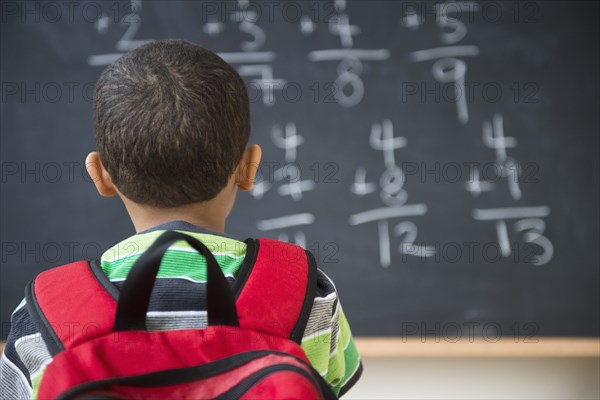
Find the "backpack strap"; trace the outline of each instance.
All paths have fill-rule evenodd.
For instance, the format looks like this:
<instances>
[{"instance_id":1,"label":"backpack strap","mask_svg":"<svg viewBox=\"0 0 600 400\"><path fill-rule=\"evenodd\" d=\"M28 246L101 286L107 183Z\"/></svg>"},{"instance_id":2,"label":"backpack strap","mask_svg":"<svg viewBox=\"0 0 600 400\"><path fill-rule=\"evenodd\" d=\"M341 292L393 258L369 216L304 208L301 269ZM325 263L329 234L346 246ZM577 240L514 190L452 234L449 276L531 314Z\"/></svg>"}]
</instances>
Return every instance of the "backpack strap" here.
<instances>
[{"instance_id":1,"label":"backpack strap","mask_svg":"<svg viewBox=\"0 0 600 400\"><path fill-rule=\"evenodd\" d=\"M298 245L270 239L257 239L258 250L252 271L247 276L236 303L240 326L287 338L300 344L311 311L316 291L317 277L317 267L313 255Z\"/></svg>"},{"instance_id":2,"label":"backpack strap","mask_svg":"<svg viewBox=\"0 0 600 400\"><path fill-rule=\"evenodd\" d=\"M270 239L256 239L256 258L251 271L244 278L243 286L238 294L236 304L240 326L287 338L300 344L311 311L316 290L317 268L313 255L299 246ZM55 355L66 349L110 332L113 328L118 292L94 262L80 261L41 272L25 289L27 308L34 322L38 327L51 355Z\"/></svg>"},{"instance_id":3,"label":"backpack strap","mask_svg":"<svg viewBox=\"0 0 600 400\"><path fill-rule=\"evenodd\" d=\"M105 282L100 282L98 278L97 264L93 267L86 261L78 261L63 266L44 271L28 284L25 290L27 308L34 322L38 326L49 352L54 356L65 349L107 333L112 330L116 308L114 285L110 290Z\"/></svg>"}]
</instances>

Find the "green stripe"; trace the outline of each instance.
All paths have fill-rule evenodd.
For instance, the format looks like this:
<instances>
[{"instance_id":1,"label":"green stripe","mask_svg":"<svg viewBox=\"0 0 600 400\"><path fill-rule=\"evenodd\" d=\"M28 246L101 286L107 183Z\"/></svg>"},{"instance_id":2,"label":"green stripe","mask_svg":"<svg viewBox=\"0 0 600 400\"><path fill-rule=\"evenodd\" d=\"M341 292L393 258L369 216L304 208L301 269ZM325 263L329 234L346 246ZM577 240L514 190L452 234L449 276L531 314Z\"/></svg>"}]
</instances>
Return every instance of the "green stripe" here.
<instances>
[{"instance_id":1,"label":"green stripe","mask_svg":"<svg viewBox=\"0 0 600 400\"><path fill-rule=\"evenodd\" d=\"M344 351L345 372L343 377L339 383L334 389L336 395L341 389L352 377L357 370L360 363L360 357L356 348L353 338L350 338L350 342L349 342L347 347Z\"/></svg>"},{"instance_id":2,"label":"green stripe","mask_svg":"<svg viewBox=\"0 0 600 400\"><path fill-rule=\"evenodd\" d=\"M167 250L163 257L159 271L157 275L159 278L178 277L183 277L201 282L205 282L207 277L206 270L206 259L197 253L191 253L174 250ZM105 274L111 279L125 279L131 268L140 255L139 255L113 262L102 262L102 268ZM215 258L225 274L236 276L243 261L243 259L220 255L216 255Z\"/></svg>"},{"instance_id":3,"label":"green stripe","mask_svg":"<svg viewBox=\"0 0 600 400\"><path fill-rule=\"evenodd\" d=\"M101 266L104 273L111 279L124 279L135 262L143 253L164 231L158 231L135 236L117 244L103 254L101 260ZM206 282L206 260L185 242L177 242L165 252L158 274L158 278L182 277L199 282ZM231 239L213 235L184 232L203 242L212 252L216 252L215 257L223 272L227 275L236 276L243 261L246 249L245 243Z\"/></svg>"},{"instance_id":4,"label":"green stripe","mask_svg":"<svg viewBox=\"0 0 600 400\"><path fill-rule=\"evenodd\" d=\"M331 331L312 338L302 341L301 346L305 353L311 364L320 375L324 375L328 371L330 359L329 357L331 338Z\"/></svg>"},{"instance_id":5,"label":"green stripe","mask_svg":"<svg viewBox=\"0 0 600 400\"><path fill-rule=\"evenodd\" d=\"M160 230L142 234L135 235L120 242L103 253L102 258L102 262L113 262L125 258L133 256L149 247L165 230ZM214 253L220 253L227 254L233 257L244 257L246 250L246 244L234 239L209 234L178 231L194 237L202 242ZM185 242L181 241L174 244L174 247L179 247L188 249L193 252L193 248Z\"/></svg>"},{"instance_id":6,"label":"green stripe","mask_svg":"<svg viewBox=\"0 0 600 400\"><path fill-rule=\"evenodd\" d=\"M336 387L340 385L345 374L345 354L344 350L350 339L350 331L344 314L340 306L338 317L339 321L339 332L337 338L336 353L332 356L330 355L329 367L325 379L332 387Z\"/></svg>"},{"instance_id":7,"label":"green stripe","mask_svg":"<svg viewBox=\"0 0 600 400\"><path fill-rule=\"evenodd\" d=\"M41 371L39 371L37 375L31 377L32 385L32 390L31 399L33 400L37 400L38 396L39 388L40 382L41 384L41 379L45 371L46 367L47 366L43 366Z\"/></svg>"},{"instance_id":8,"label":"green stripe","mask_svg":"<svg viewBox=\"0 0 600 400\"><path fill-rule=\"evenodd\" d=\"M331 332L329 332L304 340L301 345L313 367L317 370L332 387L332 388L337 395L342 387L351 378L360 362L360 357L355 346L349 325L344 312L340 305L338 317L339 328L336 351L335 355L330 355Z\"/></svg>"}]
</instances>

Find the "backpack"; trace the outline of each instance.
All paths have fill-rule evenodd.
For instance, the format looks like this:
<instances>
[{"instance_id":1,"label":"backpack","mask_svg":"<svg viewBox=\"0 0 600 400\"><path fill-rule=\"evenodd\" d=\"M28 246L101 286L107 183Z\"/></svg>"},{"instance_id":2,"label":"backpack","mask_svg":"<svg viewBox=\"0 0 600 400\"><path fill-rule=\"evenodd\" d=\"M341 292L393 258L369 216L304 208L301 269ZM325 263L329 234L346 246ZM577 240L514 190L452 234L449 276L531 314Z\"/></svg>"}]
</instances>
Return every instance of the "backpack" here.
<instances>
[{"instance_id":1,"label":"backpack","mask_svg":"<svg viewBox=\"0 0 600 400\"><path fill-rule=\"evenodd\" d=\"M119 292L103 273L97 262L80 261L42 272L26 286L27 307L32 318L39 327L45 343L53 358L45 368L38 390L38 398L77 399L203 399L207 398L228 399L336 399L331 388L311 365L300 345L316 289L316 264L311 254L298 246L269 239L257 239L247 249L246 259L252 263L250 272L235 279L243 287L235 294L210 250L196 238L174 231L166 231L138 258ZM184 240L207 259L206 295L208 323L207 328L158 331L146 331L145 323L150 297L163 255L172 244Z\"/></svg>"}]
</instances>

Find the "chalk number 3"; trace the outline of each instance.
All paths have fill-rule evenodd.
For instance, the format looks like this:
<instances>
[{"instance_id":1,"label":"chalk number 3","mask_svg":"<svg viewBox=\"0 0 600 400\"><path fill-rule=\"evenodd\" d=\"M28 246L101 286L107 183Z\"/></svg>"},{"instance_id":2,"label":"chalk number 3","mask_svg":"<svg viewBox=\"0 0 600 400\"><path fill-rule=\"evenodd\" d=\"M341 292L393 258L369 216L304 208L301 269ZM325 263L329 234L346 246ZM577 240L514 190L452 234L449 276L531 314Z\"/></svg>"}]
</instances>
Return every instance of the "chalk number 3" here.
<instances>
[{"instance_id":1,"label":"chalk number 3","mask_svg":"<svg viewBox=\"0 0 600 400\"><path fill-rule=\"evenodd\" d=\"M552 259L554 251L553 244L547 237L543 236L546 227L545 222L541 219L530 218L517 221L514 225L514 227L517 232L523 232L523 240L527 243L534 244L540 246L543 250L541 254L532 256L533 264L539 266L546 264Z\"/></svg>"}]
</instances>

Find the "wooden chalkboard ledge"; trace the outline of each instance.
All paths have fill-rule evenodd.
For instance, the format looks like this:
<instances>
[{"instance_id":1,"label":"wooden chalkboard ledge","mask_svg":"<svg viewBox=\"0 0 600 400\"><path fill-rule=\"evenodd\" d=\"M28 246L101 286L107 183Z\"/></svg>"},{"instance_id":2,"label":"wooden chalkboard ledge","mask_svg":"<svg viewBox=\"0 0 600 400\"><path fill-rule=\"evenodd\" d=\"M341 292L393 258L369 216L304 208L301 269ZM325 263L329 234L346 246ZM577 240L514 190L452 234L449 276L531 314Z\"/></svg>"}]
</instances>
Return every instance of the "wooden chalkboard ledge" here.
<instances>
[{"instance_id":1,"label":"wooden chalkboard ledge","mask_svg":"<svg viewBox=\"0 0 600 400\"><path fill-rule=\"evenodd\" d=\"M494 341L486 340L482 338L464 338L454 342L445 341L442 339L436 342L435 337L415 338L371 337L359 337L354 340L362 357L508 357L553 357L562 358L585 357L600 357L600 337L567 337L553 338L545 337L522 339L516 342L513 338Z\"/></svg>"},{"instance_id":2,"label":"wooden chalkboard ledge","mask_svg":"<svg viewBox=\"0 0 600 400\"><path fill-rule=\"evenodd\" d=\"M455 342L440 341L436 342L434 338L410 338L360 337L355 339L356 346L362 357L503 357L555 357L559 358L600 357L600 338L533 338L526 341L518 341L503 339L495 342L487 341L482 338L466 339ZM0 351L2 351L4 343L0 341Z\"/></svg>"}]
</instances>

